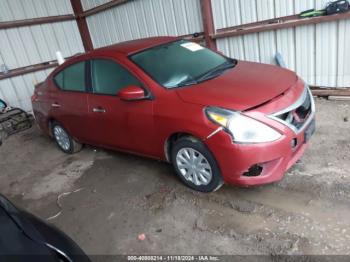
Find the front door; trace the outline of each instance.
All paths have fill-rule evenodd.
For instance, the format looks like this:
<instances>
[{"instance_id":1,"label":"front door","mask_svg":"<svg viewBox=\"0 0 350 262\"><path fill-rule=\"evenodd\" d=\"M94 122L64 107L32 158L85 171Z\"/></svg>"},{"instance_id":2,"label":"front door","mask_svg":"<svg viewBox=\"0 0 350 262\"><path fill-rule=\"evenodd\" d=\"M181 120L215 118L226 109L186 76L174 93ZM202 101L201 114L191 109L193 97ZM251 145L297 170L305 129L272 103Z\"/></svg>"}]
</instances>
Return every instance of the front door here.
<instances>
[{"instance_id":1,"label":"front door","mask_svg":"<svg viewBox=\"0 0 350 262\"><path fill-rule=\"evenodd\" d=\"M110 148L122 149L148 155L153 155L155 151L151 142L154 138L153 103L151 100L136 101L122 101L117 94L123 88L132 85L142 86L142 84L136 77L123 67L114 61L106 59L95 59L91 61L91 80L92 91L88 96L89 120L89 127L90 139L93 144Z\"/></svg>"}]
</instances>

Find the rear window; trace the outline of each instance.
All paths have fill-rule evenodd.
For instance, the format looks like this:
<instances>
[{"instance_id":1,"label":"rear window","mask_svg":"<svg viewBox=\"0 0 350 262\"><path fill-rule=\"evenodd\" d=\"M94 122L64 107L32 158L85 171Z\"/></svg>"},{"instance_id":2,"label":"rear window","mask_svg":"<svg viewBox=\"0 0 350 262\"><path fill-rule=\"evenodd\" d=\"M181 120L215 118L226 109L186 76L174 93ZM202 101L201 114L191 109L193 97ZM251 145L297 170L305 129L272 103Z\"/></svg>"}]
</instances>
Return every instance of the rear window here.
<instances>
[{"instance_id":1,"label":"rear window","mask_svg":"<svg viewBox=\"0 0 350 262\"><path fill-rule=\"evenodd\" d=\"M59 87L60 89L70 91L78 91L83 92L86 90L85 75L85 62L81 62L74 64L66 68L55 76L54 78L55 82Z\"/></svg>"}]
</instances>

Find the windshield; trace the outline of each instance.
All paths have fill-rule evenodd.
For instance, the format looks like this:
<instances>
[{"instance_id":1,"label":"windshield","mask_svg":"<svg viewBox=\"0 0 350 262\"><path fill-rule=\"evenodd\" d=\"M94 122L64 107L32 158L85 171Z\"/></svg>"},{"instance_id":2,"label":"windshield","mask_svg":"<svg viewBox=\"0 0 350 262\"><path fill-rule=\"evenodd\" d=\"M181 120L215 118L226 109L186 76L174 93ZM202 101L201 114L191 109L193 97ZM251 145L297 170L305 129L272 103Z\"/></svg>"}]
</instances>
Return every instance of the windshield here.
<instances>
[{"instance_id":1,"label":"windshield","mask_svg":"<svg viewBox=\"0 0 350 262\"><path fill-rule=\"evenodd\" d=\"M185 40L180 40L146 50L131 56L131 60L139 66L156 81L163 86L169 89L179 87L191 85L211 79L220 75L226 70L235 66L237 61L225 57L199 45Z\"/></svg>"}]
</instances>

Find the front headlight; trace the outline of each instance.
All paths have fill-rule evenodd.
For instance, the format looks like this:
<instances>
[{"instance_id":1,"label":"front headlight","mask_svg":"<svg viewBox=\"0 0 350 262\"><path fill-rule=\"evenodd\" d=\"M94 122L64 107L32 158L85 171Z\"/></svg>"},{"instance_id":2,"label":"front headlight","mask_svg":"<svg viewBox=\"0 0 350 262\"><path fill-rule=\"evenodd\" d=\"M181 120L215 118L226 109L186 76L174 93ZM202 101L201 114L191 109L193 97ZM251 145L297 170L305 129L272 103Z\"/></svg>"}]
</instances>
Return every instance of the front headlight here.
<instances>
[{"instance_id":1,"label":"front headlight","mask_svg":"<svg viewBox=\"0 0 350 262\"><path fill-rule=\"evenodd\" d=\"M246 116L242 115L241 113L215 107L209 107L205 110L209 119L215 123L220 125L226 129L233 137L234 142L243 143L260 143L271 142L279 139L282 135L275 130L264 124L258 121Z\"/></svg>"}]
</instances>

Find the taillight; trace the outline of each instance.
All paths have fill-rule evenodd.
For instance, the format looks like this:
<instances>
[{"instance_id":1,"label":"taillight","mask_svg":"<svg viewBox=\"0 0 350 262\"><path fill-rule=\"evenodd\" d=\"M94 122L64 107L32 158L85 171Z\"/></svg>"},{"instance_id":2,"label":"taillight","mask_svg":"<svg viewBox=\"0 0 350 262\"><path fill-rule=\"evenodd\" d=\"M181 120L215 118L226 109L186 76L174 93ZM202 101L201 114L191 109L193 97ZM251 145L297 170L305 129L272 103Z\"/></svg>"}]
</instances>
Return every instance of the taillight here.
<instances>
[{"instance_id":1,"label":"taillight","mask_svg":"<svg viewBox=\"0 0 350 262\"><path fill-rule=\"evenodd\" d=\"M38 96L35 92L31 97L31 101L34 102L37 100Z\"/></svg>"}]
</instances>

